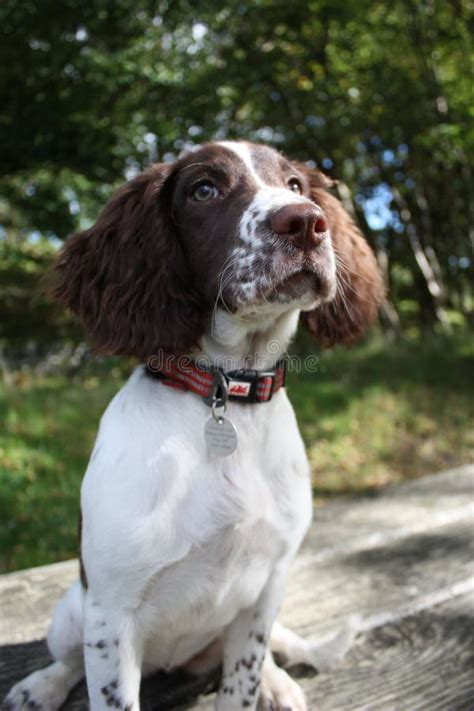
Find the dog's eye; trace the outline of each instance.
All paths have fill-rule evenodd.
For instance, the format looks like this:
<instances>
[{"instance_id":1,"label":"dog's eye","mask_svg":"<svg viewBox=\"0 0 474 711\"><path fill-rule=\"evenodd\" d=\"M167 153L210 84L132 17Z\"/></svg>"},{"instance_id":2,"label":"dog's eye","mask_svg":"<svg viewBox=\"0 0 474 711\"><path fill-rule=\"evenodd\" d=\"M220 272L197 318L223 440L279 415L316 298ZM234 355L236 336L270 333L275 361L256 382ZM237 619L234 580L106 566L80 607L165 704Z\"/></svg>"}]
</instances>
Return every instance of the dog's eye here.
<instances>
[{"instance_id":1,"label":"dog's eye","mask_svg":"<svg viewBox=\"0 0 474 711\"><path fill-rule=\"evenodd\" d=\"M291 178L288 182L288 188L292 191L296 193L302 194L303 193L303 189L301 184L299 180L295 178Z\"/></svg>"},{"instance_id":2,"label":"dog's eye","mask_svg":"<svg viewBox=\"0 0 474 711\"><path fill-rule=\"evenodd\" d=\"M206 181L200 183L194 187L191 193L191 198L196 201L200 202L204 202L216 198L219 194L218 189L210 182Z\"/></svg>"}]
</instances>

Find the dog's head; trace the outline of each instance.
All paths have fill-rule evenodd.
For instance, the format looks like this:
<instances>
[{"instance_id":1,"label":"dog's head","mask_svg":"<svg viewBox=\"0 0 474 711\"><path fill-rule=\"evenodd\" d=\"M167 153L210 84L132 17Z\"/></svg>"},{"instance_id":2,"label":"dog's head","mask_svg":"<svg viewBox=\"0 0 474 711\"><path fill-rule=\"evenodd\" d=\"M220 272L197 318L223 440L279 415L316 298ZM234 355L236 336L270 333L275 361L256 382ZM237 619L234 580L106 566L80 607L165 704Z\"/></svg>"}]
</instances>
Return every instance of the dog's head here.
<instances>
[{"instance_id":1,"label":"dog's head","mask_svg":"<svg viewBox=\"0 0 474 711\"><path fill-rule=\"evenodd\" d=\"M112 197L93 227L68 239L55 265L54 296L79 315L97 348L101 352L146 357L160 348L170 352L187 352L197 344L208 326L216 304L247 319L264 312L278 314L287 309L302 309L304 325L325 345L356 340L374 320L384 292L374 256L341 204L326 191L331 182L321 173L289 160L269 147L245 143L210 143L170 164L154 166L126 184Z\"/></svg>"}]
</instances>

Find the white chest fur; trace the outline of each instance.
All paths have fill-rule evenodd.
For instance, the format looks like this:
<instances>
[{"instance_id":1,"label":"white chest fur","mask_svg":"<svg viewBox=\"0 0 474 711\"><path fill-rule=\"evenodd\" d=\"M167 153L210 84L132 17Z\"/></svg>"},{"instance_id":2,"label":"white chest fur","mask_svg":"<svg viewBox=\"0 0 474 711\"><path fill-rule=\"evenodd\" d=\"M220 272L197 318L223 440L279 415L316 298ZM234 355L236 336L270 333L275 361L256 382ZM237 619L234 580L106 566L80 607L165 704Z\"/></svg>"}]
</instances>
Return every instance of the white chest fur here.
<instances>
[{"instance_id":1,"label":"white chest fur","mask_svg":"<svg viewBox=\"0 0 474 711\"><path fill-rule=\"evenodd\" d=\"M271 402L254 405L229 404L227 413L239 432L238 449L228 458L213 457L206 448L203 431L210 410L195 394L178 392L148 377L139 367L105 412L82 489L83 533L83 556L91 589L100 590L103 599L114 607L132 609L149 637L145 659L152 667L169 667L181 664L198 651L233 619L238 611L254 603L277 562L295 553L310 522L311 498L307 460L291 406L284 391L279 391ZM156 620L160 621L160 640L154 640L153 629ZM110 583L119 577L122 582L120 587Z\"/></svg>"}]
</instances>

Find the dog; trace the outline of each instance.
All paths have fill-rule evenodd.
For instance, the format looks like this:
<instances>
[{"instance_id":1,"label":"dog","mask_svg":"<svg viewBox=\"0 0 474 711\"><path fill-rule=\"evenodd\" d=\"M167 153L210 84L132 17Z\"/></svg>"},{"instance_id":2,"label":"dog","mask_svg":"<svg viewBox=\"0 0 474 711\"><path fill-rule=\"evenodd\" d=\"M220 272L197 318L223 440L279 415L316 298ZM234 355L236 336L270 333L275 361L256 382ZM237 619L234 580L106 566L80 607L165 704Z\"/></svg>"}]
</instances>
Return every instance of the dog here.
<instances>
[{"instance_id":1,"label":"dog","mask_svg":"<svg viewBox=\"0 0 474 711\"><path fill-rule=\"evenodd\" d=\"M289 569L312 518L310 470L292 408L286 395L282 359L300 321L323 347L356 341L374 321L384 293L376 258L352 220L330 191L333 182L320 172L286 158L271 147L243 142L208 143L168 164L156 164L130 181L113 196L93 227L68 239L54 266L53 296L79 316L98 353L134 356L143 361L105 411L82 486L81 575L56 607L47 641L55 662L13 686L4 704L9 711L32 709L55 711L66 699L70 690L86 675L91 710L138 711L140 678L157 670L183 669L196 674L223 666L215 704L218 711L266 709L304 711L307 707L302 689L272 657L277 651L290 661L320 666L344 653L354 636L345 629L329 650L312 646L275 622Z\"/></svg>"}]
</instances>

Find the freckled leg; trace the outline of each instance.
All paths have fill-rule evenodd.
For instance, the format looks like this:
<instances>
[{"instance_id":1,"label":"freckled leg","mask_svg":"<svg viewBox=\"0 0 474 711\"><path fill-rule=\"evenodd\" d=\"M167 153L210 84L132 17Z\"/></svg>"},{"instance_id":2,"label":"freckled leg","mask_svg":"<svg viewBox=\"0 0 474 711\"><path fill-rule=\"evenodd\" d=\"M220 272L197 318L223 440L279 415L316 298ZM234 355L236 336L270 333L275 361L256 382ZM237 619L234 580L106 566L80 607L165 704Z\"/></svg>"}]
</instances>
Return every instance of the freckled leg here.
<instances>
[{"instance_id":1,"label":"freckled leg","mask_svg":"<svg viewBox=\"0 0 474 711\"><path fill-rule=\"evenodd\" d=\"M143 645L132 616L116 612L112 614L88 593L85 604L84 637L84 653L87 684L91 711L104 711L112 708L121 711L139 711L139 694Z\"/></svg>"},{"instance_id":2,"label":"freckled leg","mask_svg":"<svg viewBox=\"0 0 474 711\"><path fill-rule=\"evenodd\" d=\"M255 605L240 612L227 629L223 641L223 672L216 703L216 711L235 711L245 709L252 711L256 709L260 686L262 666L265 660L267 641L283 596L286 572L274 576L267 584Z\"/></svg>"},{"instance_id":3,"label":"freckled leg","mask_svg":"<svg viewBox=\"0 0 474 711\"><path fill-rule=\"evenodd\" d=\"M257 611L250 609L240 613L228 629L224 640L223 673L216 704L217 711L231 711L244 708L251 710L255 709L260 681L261 669L265 653L265 632Z\"/></svg>"}]
</instances>

